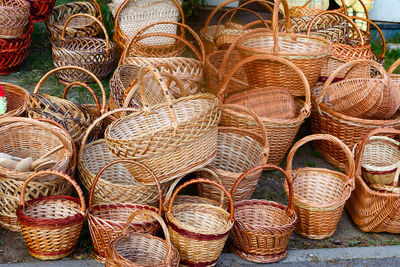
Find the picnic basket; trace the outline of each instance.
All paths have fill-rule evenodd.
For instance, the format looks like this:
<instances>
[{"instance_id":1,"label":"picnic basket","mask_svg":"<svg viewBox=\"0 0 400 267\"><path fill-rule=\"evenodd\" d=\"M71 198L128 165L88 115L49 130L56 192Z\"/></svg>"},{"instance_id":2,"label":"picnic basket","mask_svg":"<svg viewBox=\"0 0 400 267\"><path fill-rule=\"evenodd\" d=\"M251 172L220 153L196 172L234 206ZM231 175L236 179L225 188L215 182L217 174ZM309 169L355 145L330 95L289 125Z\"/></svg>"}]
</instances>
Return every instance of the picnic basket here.
<instances>
[{"instance_id":1,"label":"picnic basket","mask_svg":"<svg viewBox=\"0 0 400 267\"><path fill-rule=\"evenodd\" d=\"M53 260L62 258L72 253L80 235L81 229L86 216L86 208L83 193L76 182L72 178L65 174L54 170L47 170L38 172L30 176L24 183L21 190L20 202L16 212L23 236L29 252L32 256L44 260ZM64 195L48 196L38 198L25 202L25 192L29 182L44 175L56 175L70 182L78 193L79 198Z\"/></svg>"},{"instance_id":2,"label":"picnic basket","mask_svg":"<svg viewBox=\"0 0 400 267\"><path fill-rule=\"evenodd\" d=\"M152 211L146 210L137 210L131 214L123 228L122 233L112 241L107 251L107 257L105 266L109 267L132 266L149 266L172 267L179 267L180 257L178 250L171 244L171 239L166 225L161 216ZM165 236L165 240L155 236L148 234L129 232L129 226L134 218L140 216L138 215L149 217L156 221L160 224Z\"/></svg>"},{"instance_id":3,"label":"picnic basket","mask_svg":"<svg viewBox=\"0 0 400 267\"><path fill-rule=\"evenodd\" d=\"M355 168L353 155L347 146L337 138L331 135L325 134L315 134L303 138L294 144L288 155L286 171L293 179L294 203L294 209L298 218L298 222L295 227L295 232L302 236L312 239L321 239L332 236L335 232L345 204L351 193L354 188L354 174ZM331 145L335 145L339 147L345 152L347 159L346 174L324 168L317 168L309 167L293 169L293 158L298 149L305 144L316 140L323 140L328 141ZM287 196L289 195L287 181L284 185Z\"/></svg>"},{"instance_id":4,"label":"picnic basket","mask_svg":"<svg viewBox=\"0 0 400 267\"><path fill-rule=\"evenodd\" d=\"M34 23L38 23L41 22L46 21L48 17L52 11L55 5L56 1L57 0L27 0L30 4L30 12Z\"/></svg>"},{"instance_id":5,"label":"picnic basket","mask_svg":"<svg viewBox=\"0 0 400 267\"><path fill-rule=\"evenodd\" d=\"M0 114L0 118L6 117L17 116L23 116L25 112L28 100L29 93L23 88L17 85L12 84L10 83L0 82L0 87L2 87L5 93L5 96L7 100L7 108L6 113L2 114Z\"/></svg>"},{"instance_id":6,"label":"picnic basket","mask_svg":"<svg viewBox=\"0 0 400 267\"><path fill-rule=\"evenodd\" d=\"M217 261L220 254L224 246L229 233L234 223L233 219L234 213L233 202L232 198L227 190L216 182L203 178L199 178L187 182L178 187L173 194L169 202L167 211L165 216L172 244L178 249L181 257L181 265L192 266L207 266L214 265ZM229 201L229 212L220 207L209 204L189 203L180 204L173 207L174 200L180 190L187 186L196 183L209 183L214 185L224 191Z\"/></svg>"},{"instance_id":7,"label":"picnic basket","mask_svg":"<svg viewBox=\"0 0 400 267\"><path fill-rule=\"evenodd\" d=\"M52 47L52 58L55 67L68 66L76 66L81 67L93 73L99 80L103 80L112 70L116 54L116 48L115 43L111 42L104 26L98 18L88 14L75 14L68 18L65 23L62 32L60 40L54 40ZM105 40L100 38L92 37L77 37L69 38L65 36L65 30L71 21L76 18L83 18L81 17L91 19L99 24L105 35ZM73 71L62 71L57 73L57 76L64 82L68 83L76 81L87 82L91 81L91 76L86 74L85 72Z\"/></svg>"},{"instance_id":8,"label":"picnic basket","mask_svg":"<svg viewBox=\"0 0 400 267\"><path fill-rule=\"evenodd\" d=\"M274 169L284 174L289 189L288 206L272 201L260 199L243 200L235 203L235 214L234 218L235 222L232 231L233 244L232 249L234 254L247 260L260 263L270 263L279 261L287 257L287 248L290 237L295 225L297 218L296 214L293 208L293 186L290 176L281 168L275 165L269 164L265 164L253 167L243 173L236 181L231 190L233 196L237 187L247 176L260 171L268 169L269 170Z\"/></svg>"},{"instance_id":9,"label":"picnic basket","mask_svg":"<svg viewBox=\"0 0 400 267\"><path fill-rule=\"evenodd\" d=\"M22 35L26 30L27 25L30 23L30 5L28 1L24 0L2 0L0 3L0 38L5 39L13 39L17 38Z\"/></svg>"}]
</instances>

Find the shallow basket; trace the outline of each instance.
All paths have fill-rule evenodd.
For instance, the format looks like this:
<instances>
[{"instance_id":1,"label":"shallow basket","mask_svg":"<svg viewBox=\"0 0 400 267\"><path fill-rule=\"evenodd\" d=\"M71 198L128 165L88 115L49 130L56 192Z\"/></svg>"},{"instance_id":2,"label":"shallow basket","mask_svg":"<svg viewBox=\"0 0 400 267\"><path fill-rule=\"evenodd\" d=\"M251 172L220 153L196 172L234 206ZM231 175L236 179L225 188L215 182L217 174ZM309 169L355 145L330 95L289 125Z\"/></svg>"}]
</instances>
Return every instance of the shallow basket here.
<instances>
[{"instance_id":1,"label":"shallow basket","mask_svg":"<svg viewBox=\"0 0 400 267\"><path fill-rule=\"evenodd\" d=\"M317 134L308 136L295 143L288 155L286 172L293 177L294 199L294 208L298 218L298 222L295 228L295 232L302 236L312 239L321 239L332 236L335 232L343 210L346 201L350 196L351 192L354 188L354 160L351 152L347 146L337 138L331 135L325 134ZM332 145L338 146L345 152L347 159L346 174L323 168L312 168L308 167L304 168L292 169L293 157L297 150L303 145L310 141L323 140L327 141ZM289 195L287 181L284 185L287 196Z\"/></svg>"},{"instance_id":2,"label":"shallow basket","mask_svg":"<svg viewBox=\"0 0 400 267\"><path fill-rule=\"evenodd\" d=\"M233 244L232 248L234 253L238 256L247 260L260 263L270 263L279 261L287 257L287 248L290 237L295 225L297 218L296 214L293 209L293 186L290 178L286 172L279 167L271 164L267 164L254 167L244 172L237 180L231 190L233 196L237 187L247 176L265 169L274 169L279 171L284 174L289 188L289 206L271 201L253 199L249 200L245 200L235 203L235 223L232 229Z\"/></svg>"},{"instance_id":3,"label":"shallow basket","mask_svg":"<svg viewBox=\"0 0 400 267\"><path fill-rule=\"evenodd\" d=\"M7 102L7 106L6 113L2 114L0 114L0 118L6 117L17 116L23 116L25 112L28 100L29 93L23 88L17 85L16 85L9 83L0 82L0 86L3 88Z\"/></svg>"},{"instance_id":4,"label":"shallow basket","mask_svg":"<svg viewBox=\"0 0 400 267\"><path fill-rule=\"evenodd\" d=\"M17 38L22 35L26 30L27 25L30 23L30 5L28 1L24 0L2 0L0 3L0 38L8 39L12 39Z\"/></svg>"},{"instance_id":5,"label":"shallow basket","mask_svg":"<svg viewBox=\"0 0 400 267\"><path fill-rule=\"evenodd\" d=\"M28 0L30 4L30 12L34 23L37 23L41 22L46 21L48 17L52 11L56 2L56 0Z\"/></svg>"}]
</instances>

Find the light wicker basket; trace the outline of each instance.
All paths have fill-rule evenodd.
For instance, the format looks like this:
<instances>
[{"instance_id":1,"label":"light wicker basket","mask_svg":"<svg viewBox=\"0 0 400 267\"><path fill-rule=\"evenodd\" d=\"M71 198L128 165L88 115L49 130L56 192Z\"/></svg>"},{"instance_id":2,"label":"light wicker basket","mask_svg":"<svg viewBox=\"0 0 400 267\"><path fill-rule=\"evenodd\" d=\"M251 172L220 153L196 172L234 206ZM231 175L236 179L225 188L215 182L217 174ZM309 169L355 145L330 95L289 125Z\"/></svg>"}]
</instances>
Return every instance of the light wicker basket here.
<instances>
[{"instance_id":1,"label":"light wicker basket","mask_svg":"<svg viewBox=\"0 0 400 267\"><path fill-rule=\"evenodd\" d=\"M30 22L30 5L28 1L24 0L0 0L0 38L7 39L12 39L17 38L25 32L27 27Z\"/></svg>"},{"instance_id":2,"label":"light wicker basket","mask_svg":"<svg viewBox=\"0 0 400 267\"><path fill-rule=\"evenodd\" d=\"M7 100L7 106L6 113L2 114L0 114L0 118L14 116L23 116L25 112L28 100L29 92L23 88L19 86L10 83L0 82L0 85L3 89L5 93L5 96Z\"/></svg>"}]
</instances>

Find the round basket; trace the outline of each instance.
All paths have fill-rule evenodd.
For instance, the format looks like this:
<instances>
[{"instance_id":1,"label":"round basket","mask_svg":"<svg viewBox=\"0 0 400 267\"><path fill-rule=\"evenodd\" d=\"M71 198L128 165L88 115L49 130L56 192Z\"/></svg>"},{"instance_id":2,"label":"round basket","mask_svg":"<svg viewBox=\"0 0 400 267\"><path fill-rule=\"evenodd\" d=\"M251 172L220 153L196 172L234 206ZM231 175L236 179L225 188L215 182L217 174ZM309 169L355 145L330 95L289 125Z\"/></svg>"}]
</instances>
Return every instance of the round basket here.
<instances>
[{"instance_id":1,"label":"round basket","mask_svg":"<svg viewBox=\"0 0 400 267\"><path fill-rule=\"evenodd\" d=\"M93 2L76 2L68 3L56 6L51 13L45 23L50 43L58 40L62 40L62 34L64 27L65 23L69 17L73 16L71 15L82 13L91 15L97 18L101 21L102 17L101 9L97 1L93 0ZM90 18L84 17L80 17L74 19L65 30L67 36L71 38L76 37L95 37L101 34L102 30L99 24Z\"/></svg>"},{"instance_id":2,"label":"round basket","mask_svg":"<svg viewBox=\"0 0 400 267\"><path fill-rule=\"evenodd\" d=\"M86 216L85 203L83 193L76 182L69 176L57 171L49 170L38 172L29 177L24 183L21 190L20 202L16 212L23 236L29 252L32 256L44 260L54 260L62 258L72 253L80 235L81 229ZM56 175L70 182L77 191L79 198L62 195L41 197L25 202L25 193L28 183L32 180L45 175Z\"/></svg>"},{"instance_id":3,"label":"round basket","mask_svg":"<svg viewBox=\"0 0 400 267\"><path fill-rule=\"evenodd\" d=\"M19 116L23 116L25 112L28 100L29 94L25 89L16 85L9 83L0 82L0 86L4 90L6 99L7 101L7 106L6 113L2 114L0 114L0 118L6 117Z\"/></svg>"},{"instance_id":4,"label":"round basket","mask_svg":"<svg viewBox=\"0 0 400 267\"><path fill-rule=\"evenodd\" d=\"M295 143L288 155L286 170L289 176L293 177L294 199L294 208L299 220L295 228L295 232L302 236L312 239L321 239L332 236L335 232L346 201L350 196L351 192L354 188L354 173L355 169L353 155L347 146L337 138L326 133L307 136ZM339 147L345 152L347 158L346 175L340 172L322 168L313 168L309 167L292 170L293 157L297 150L306 143L315 140L324 140ZM284 185L287 196L289 195L287 181Z\"/></svg>"},{"instance_id":5,"label":"round basket","mask_svg":"<svg viewBox=\"0 0 400 267\"><path fill-rule=\"evenodd\" d=\"M287 248L290 237L295 225L297 218L296 214L293 209L293 186L290 178L284 170L277 166L270 164L267 164L254 167L243 173L237 180L231 190L233 196L237 187L247 176L265 169L276 169L284 175L289 188L289 203L287 207L282 204L271 201L254 199L250 200L245 200L235 203L235 223L232 229L232 236L234 244L233 251L236 255L247 260L259 263L270 263L279 261L287 257Z\"/></svg>"},{"instance_id":6,"label":"round basket","mask_svg":"<svg viewBox=\"0 0 400 267\"><path fill-rule=\"evenodd\" d=\"M103 24L94 16L87 14L75 14L68 18L64 25L61 37L61 40L57 40L53 42L52 51L52 55L54 66L57 68L63 66L76 66L81 67L93 73L98 79L103 80L111 71L113 67L116 54L116 48L115 43L109 41L109 37ZM105 40L103 39L92 37L81 37L65 38L65 30L73 18L80 18L82 17L89 18L99 24L103 31L105 36ZM77 81L86 82L91 82L91 76L83 72L75 71L61 71L56 74L61 80L68 83Z\"/></svg>"},{"instance_id":7,"label":"round basket","mask_svg":"<svg viewBox=\"0 0 400 267\"><path fill-rule=\"evenodd\" d=\"M232 198L228 192L224 187L213 181L206 179L198 178L200 179L191 180L183 184L176 189L169 202L167 213L165 215L172 244L178 249L181 257L181 265L186 266L212 266L217 262L218 258L221 253L233 224L233 202ZM173 208L172 207L175 198L181 189L191 184L196 183L208 183L213 184L224 191L229 200L229 213L221 207L214 206L210 204L188 203L177 205Z\"/></svg>"},{"instance_id":8,"label":"round basket","mask_svg":"<svg viewBox=\"0 0 400 267\"><path fill-rule=\"evenodd\" d=\"M9 39L13 39L18 37L22 35L26 30L27 25L30 23L30 5L28 1L24 0L0 0L0 38Z\"/></svg>"},{"instance_id":9,"label":"round basket","mask_svg":"<svg viewBox=\"0 0 400 267\"><path fill-rule=\"evenodd\" d=\"M107 257L105 265L107 267L134 266L138 267L143 266L179 267L180 257L178 250L171 244L170 236L166 225L162 218L154 212L146 210L138 210L131 214L123 228L122 234L113 240L107 250ZM129 232L129 227L133 219L139 215L149 217L150 217L161 225L161 227L165 236L165 240L148 234Z\"/></svg>"},{"instance_id":10,"label":"round basket","mask_svg":"<svg viewBox=\"0 0 400 267\"><path fill-rule=\"evenodd\" d=\"M46 21L48 17L52 11L56 2L56 0L27 0L30 4L30 12L34 23L38 23L41 22Z\"/></svg>"},{"instance_id":11,"label":"round basket","mask_svg":"<svg viewBox=\"0 0 400 267\"><path fill-rule=\"evenodd\" d=\"M231 190L236 181L241 174L248 169L267 162L269 153L269 148L266 130L259 118L253 111L244 107L236 105L225 105L221 106L222 113L232 111L250 115L258 124L261 136L247 128L243 127L238 128L234 127L218 127L218 133L217 154L213 162L205 167L216 173L220 180L220 184L224 186L227 190ZM257 185L261 172L258 172L251 175L247 176L245 181L237 187L235 195L231 195L235 201L250 199ZM198 183L198 191L199 195L217 201L220 199L220 190L211 184ZM208 173L200 172L201 177L216 180ZM223 206L227 206L228 202L226 198Z\"/></svg>"},{"instance_id":12,"label":"round basket","mask_svg":"<svg viewBox=\"0 0 400 267\"><path fill-rule=\"evenodd\" d=\"M227 96L227 92L230 92L229 81L237 71L249 62L255 62L259 60L267 60L270 62L276 62L283 66L291 69L291 73L290 77L298 76L302 82L302 87L305 92L305 102L296 99L296 117L289 119L276 119L264 117L260 110L253 110L260 118L266 128L268 139L270 146L269 163L279 165L290 147L301 125L310 114L310 89L306 77L296 65L283 58L269 55L259 55L246 58L234 67L226 76L223 84L219 93L219 100L224 103ZM220 126L226 126L249 129L256 133L262 135L254 118L242 112L232 111L222 113ZM256 90L249 86L246 90L239 92L243 97L247 97L245 93L250 92L248 96L252 95L252 90ZM258 105L261 100L256 97L250 101ZM250 99L244 102L249 109ZM271 105L267 101L265 105ZM271 88L276 90L276 87Z\"/></svg>"},{"instance_id":13,"label":"round basket","mask_svg":"<svg viewBox=\"0 0 400 267\"><path fill-rule=\"evenodd\" d=\"M106 257L106 251L111 241L121 234L125 222L134 211L143 209L158 212L160 217L162 210L162 192L157 179L146 166L133 160L116 160L105 165L96 176L92 184L89 195L88 218L89 227L92 239L94 250L93 257L104 264ZM114 203L93 205L93 196L95 192L95 188L98 181L102 174L109 175L107 172L118 170L117 168L111 169L113 166L123 162L138 165L150 173L153 177L157 187L159 195L159 206L157 210L154 206L144 205L140 203L131 204L125 203ZM129 228L129 232L144 233L155 235L159 227L157 221L153 218L149 218L149 216L144 216L132 222ZM121 191L122 187L118 190Z\"/></svg>"}]
</instances>

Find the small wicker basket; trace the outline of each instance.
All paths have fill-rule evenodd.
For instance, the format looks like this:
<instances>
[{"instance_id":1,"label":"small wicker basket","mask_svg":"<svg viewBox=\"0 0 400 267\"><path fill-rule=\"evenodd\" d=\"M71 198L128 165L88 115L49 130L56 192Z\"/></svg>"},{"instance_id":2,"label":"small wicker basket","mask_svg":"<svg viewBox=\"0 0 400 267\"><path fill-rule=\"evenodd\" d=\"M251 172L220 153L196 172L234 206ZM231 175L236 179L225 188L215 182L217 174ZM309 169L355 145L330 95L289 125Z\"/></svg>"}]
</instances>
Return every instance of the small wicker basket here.
<instances>
[{"instance_id":1,"label":"small wicker basket","mask_svg":"<svg viewBox=\"0 0 400 267\"><path fill-rule=\"evenodd\" d=\"M30 22L30 5L28 1L24 0L0 0L0 38L7 39L13 39L18 37L22 35L26 30L27 26Z\"/></svg>"},{"instance_id":2,"label":"small wicker basket","mask_svg":"<svg viewBox=\"0 0 400 267\"><path fill-rule=\"evenodd\" d=\"M0 86L2 86L5 93L5 96L7 100L7 106L6 113L2 114L0 114L0 118L6 117L17 116L23 116L25 112L27 105L29 94L25 89L16 85L9 83L0 82Z\"/></svg>"}]
</instances>

